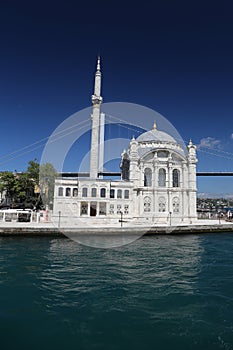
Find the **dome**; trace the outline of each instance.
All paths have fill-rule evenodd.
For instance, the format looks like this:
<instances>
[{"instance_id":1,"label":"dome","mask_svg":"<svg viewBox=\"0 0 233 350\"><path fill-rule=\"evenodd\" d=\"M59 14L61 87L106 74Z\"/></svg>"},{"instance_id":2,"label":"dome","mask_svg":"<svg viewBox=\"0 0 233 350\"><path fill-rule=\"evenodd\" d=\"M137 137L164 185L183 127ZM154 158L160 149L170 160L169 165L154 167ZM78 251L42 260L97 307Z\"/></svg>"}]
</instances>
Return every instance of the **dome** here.
<instances>
[{"instance_id":1,"label":"dome","mask_svg":"<svg viewBox=\"0 0 233 350\"><path fill-rule=\"evenodd\" d=\"M156 141L164 142L168 142L177 143L177 141L170 135L165 132L157 130L158 129L152 129L142 134L136 139L138 143L139 142L158 142Z\"/></svg>"}]
</instances>

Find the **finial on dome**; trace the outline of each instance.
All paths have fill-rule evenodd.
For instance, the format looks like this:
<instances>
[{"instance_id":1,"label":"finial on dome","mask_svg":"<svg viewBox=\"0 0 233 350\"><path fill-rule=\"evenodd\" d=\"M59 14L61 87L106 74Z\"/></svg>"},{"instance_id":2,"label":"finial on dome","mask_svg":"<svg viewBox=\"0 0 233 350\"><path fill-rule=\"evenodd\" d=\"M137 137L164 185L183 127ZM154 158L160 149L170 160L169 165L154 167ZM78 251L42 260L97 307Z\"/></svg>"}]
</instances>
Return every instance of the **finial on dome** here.
<instances>
[{"instance_id":1,"label":"finial on dome","mask_svg":"<svg viewBox=\"0 0 233 350\"><path fill-rule=\"evenodd\" d=\"M156 130L157 128L156 121L154 121L153 128L151 129Z\"/></svg>"}]
</instances>

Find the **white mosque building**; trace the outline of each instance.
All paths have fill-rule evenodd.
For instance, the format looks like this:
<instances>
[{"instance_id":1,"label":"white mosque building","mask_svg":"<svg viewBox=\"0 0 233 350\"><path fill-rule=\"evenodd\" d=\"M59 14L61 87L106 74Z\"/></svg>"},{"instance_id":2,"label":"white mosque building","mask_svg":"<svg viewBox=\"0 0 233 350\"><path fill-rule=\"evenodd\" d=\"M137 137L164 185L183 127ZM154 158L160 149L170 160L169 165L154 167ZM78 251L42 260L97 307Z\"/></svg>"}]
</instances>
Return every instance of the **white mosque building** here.
<instances>
[{"instance_id":1,"label":"white mosque building","mask_svg":"<svg viewBox=\"0 0 233 350\"><path fill-rule=\"evenodd\" d=\"M100 159L103 155L102 145L103 141L103 121L104 116L101 112L101 78L100 61L98 57L97 70L95 76L94 93L92 97L93 108L91 118L92 122L90 160L90 170L89 177L65 178L59 178L55 180L54 203L53 217L62 216L62 220L68 223L73 219L78 223L84 223L88 224L95 223L110 224L119 223L119 219L124 219L127 223L149 224L153 225L174 223L193 223L197 219L196 204L196 165L197 161L196 152L196 146L190 141L186 151L172 136L165 132L158 130L155 122L152 129L131 140L127 150L121 154L121 180L99 178L100 166Z\"/></svg>"}]
</instances>

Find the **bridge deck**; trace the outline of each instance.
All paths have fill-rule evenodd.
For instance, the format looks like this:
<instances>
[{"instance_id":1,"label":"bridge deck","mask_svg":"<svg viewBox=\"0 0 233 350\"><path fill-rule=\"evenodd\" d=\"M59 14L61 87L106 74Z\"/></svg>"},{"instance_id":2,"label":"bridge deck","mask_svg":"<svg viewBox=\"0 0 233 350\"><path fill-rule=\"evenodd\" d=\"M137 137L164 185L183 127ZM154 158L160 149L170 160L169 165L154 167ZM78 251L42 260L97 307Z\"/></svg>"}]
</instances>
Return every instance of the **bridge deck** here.
<instances>
[{"instance_id":1,"label":"bridge deck","mask_svg":"<svg viewBox=\"0 0 233 350\"><path fill-rule=\"evenodd\" d=\"M196 175L199 176L233 176L233 172L197 172ZM89 173L85 172L64 172L60 173L60 176L65 177L76 177L74 178L81 177L89 177ZM118 177L122 175L121 174L120 172L102 172L98 174L101 176L101 175L105 177L106 176Z\"/></svg>"}]
</instances>

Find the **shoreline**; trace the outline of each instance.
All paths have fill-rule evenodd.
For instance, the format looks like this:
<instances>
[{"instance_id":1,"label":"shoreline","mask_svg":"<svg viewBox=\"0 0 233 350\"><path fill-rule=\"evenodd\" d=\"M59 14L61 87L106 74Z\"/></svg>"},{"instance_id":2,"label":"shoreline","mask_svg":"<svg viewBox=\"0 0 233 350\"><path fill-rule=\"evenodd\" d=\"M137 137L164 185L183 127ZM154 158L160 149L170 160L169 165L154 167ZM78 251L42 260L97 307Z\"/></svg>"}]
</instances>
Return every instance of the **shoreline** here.
<instances>
[{"instance_id":1,"label":"shoreline","mask_svg":"<svg viewBox=\"0 0 233 350\"><path fill-rule=\"evenodd\" d=\"M132 236L168 235L200 234L209 233L233 232L233 222L220 222L216 220L207 220L203 223L204 219L200 221L192 224L187 224L171 226L160 225L148 226L127 226L123 227L117 226L104 226L66 227L55 227L55 225L51 223L41 223L37 224L33 223L0 223L0 237L61 237L65 238L71 236L85 236L89 235L100 236L110 236L121 235Z\"/></svg>"}]
</instances>

